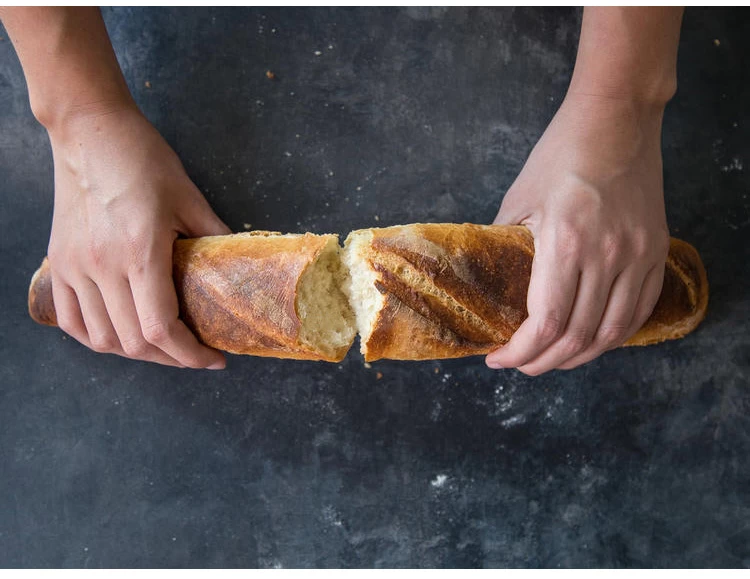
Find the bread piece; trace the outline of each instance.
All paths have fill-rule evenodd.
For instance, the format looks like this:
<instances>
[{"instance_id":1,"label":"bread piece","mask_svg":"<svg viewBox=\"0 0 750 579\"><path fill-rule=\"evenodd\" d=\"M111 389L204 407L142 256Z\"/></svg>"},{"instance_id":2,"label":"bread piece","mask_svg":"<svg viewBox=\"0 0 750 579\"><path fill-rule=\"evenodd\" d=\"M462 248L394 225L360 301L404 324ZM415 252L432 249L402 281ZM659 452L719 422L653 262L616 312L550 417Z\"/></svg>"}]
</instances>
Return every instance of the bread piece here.
<instances>
[{"instance_id":1,"label":"bread piece","mask_svg":"<svg viewBox=\"0 0 750 579\"><path fill-rule=\"evenodd\" d=\"M231 235L179 240L174 245L174 279L180 304L180 316L204 344L233 353L310 360L342 361L355 338L354 318L341 288L347 272L340 266L338 237L334 235L293 234L285 235L256 231ZM29 308L32 318L41 323L56 325L47 259L33 278L29 294Z\"/></svg>"},{"instance_id":2,"label":"bread piece","mask_svg":"<svg viewBox=\"0 0 750 579\"><path fill-rule=\"evenodd\" d=\"M361 339L361 350L367 362L382 359L417 360L450 358L487 353L506 343L527 316L526 297L534 252L533 238L527 228L519 226L488 226L468 224L414 224L405 226L354 231L347 237L343 259L351 273L351 281L345 288L353 306ZM696 250L687 243L672 238L665 274L664 288L652 315L642 329L624 345L644 345L681 337L693 330L704 317L707 305L708 287L705 271Z\"/></svg>"},{"instance_id":3,"label":"bread piece","mask_svg":"<svg viewBox=\"0 0 750 579\"><path fill-rule=\"evenodd\" d=\"M534 252L533 238L526 227L461 224L414 224L387 228L359 230L349 234L342 254L335 235L289 234L258 232L176 241L174 251L174 277L183 319L205 344L234 353L301 359L339 361L347 354L357 329L361 336L361 350L368 362L383 358L410 360L450 358L487 353L507 342L526 317L526 297ZM701 322L707 309L708 287L705 270L694 247L672 238L662 293L649 321L624 345L645 345L685 336ZM34 321L50 325L57 325L47 260L33 277L29 292L29 310Z\"/></svg>"}]
</instances>

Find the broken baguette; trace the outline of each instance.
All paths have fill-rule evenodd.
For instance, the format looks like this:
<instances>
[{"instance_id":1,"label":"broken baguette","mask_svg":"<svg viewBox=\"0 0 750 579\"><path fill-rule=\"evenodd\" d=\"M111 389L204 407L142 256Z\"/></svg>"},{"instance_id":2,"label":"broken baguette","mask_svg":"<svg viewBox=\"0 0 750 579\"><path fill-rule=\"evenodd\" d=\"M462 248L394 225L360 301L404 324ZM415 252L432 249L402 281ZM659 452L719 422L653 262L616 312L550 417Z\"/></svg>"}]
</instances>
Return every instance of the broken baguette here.
<instances>
[{"instance_id":1,"label":"broken baguette","mask_svg":"<svg viewBox=\"0 0 750 579\"><path fill-rule=\"evenodd\" d=\"M468 224L413 224L353 231L346 239L343 260L350 272L347 292L356 316L362 352L367 362L382 359L417 360L451 358L489 353L507 342L527 316L526 300L534 251L533 236L524 226L491 226ZM661 295L648 321L624 345L646 345L682 337L694 329L705 316L708 298L708 285L705 270L697 252L690 244L672 238Z\"/></svg>"},{"instance_id":2,"label":"broken baguette","mask_svg":"<svg viewBox=\"0 0 750 579\"><path fill-rule=\"evenodd\" d=\"M344 358L358 331L361 338L361 351L367 362L380 359L417 360L452 358L487 353L506 343L527 316L526 299L534 251L533 238L526 227L461 224L414 224L354 231L348 237L342 252L336 235L288 234L257 232L176 241L174 252L174 276L182 318L204 344L233 353L336 362ZM623 345L645 345L682 337L694 329L705 316L709 291L706 274L697 251L687 243L672 238L661 296L647 323ZM39 323L57 325L47 260L32 278L29 294L29 314Z\"/></svg>"},{"instance_id":3,"label":"broken baguette","mask_svg":"<svg viewBox=\"0 0 750 579\"><path fill-rule=\"evenodd\" d=\"M180 305L180 317L204 344L230 353L307 360L342 361L355 338L355 327L351 310L341 289L346 273L340 266L338 235L290 234L254 231L230 235L177 240L174 246L173 275ZM32 280L29 295L29 310L32 318L42 324L57 325L53 302L48 262L46 258Z\"/></svg>"}]
</instances>

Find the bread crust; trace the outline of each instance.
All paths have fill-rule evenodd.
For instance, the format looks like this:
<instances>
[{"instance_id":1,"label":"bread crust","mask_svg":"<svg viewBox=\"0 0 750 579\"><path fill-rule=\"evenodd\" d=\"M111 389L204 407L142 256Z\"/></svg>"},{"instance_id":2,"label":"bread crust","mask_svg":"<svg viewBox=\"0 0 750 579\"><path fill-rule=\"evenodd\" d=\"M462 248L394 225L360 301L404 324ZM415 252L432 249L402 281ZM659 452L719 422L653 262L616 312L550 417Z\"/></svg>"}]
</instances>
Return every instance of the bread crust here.
<instances>
[{"instance_id":1,"label":"bread crust","mask_svg":"<svg viewBox=\"0 0 750 579\"><path fill-rule=\"evenodd\" d=\"M382 359L415 360L452 358L485 354L504 344L527 317L526 298L534 252L533 236L523 226L492 226L469 224L415 224L368 230L373 237L363 256L376 275L376 286L385 301L362 348L366 361ZM351 346L342 346L331 355L300 342L301 323L295 304L301 277L335 235L288 235L256 231L225 236L178 240L174 247L174 277L182 318L204 344L236 354L340 362ZM624 346L646 345L683 337L696 328L705 316L708 300L708 281L701 259L691 244L672 238L661 295L647 323ZM57 325L48 261L46 257L29 287L29 313L40 324Z\"/></svg>"},{"instance_id":2,"label":"bread crust","mask_svg":"<svg viewBox=\"0 0 750 579\"><path fill-rule=\"evenodd\" d=\"M203 344L231 353L304 360L342 361L351 344L336 350L332 356L300 341L301 322L296 309L297 287L304 272L319 256L331 238L339 239L334 235L282 235L274 232L254 231L230 235L177 240L174 245L173 260L173 276L180 306L180 317ZM46 259L32 280L29 295L29 312L34 321L49 325L57 325L52 295L48 263Z\"/></svg>"},{"instance_id":3,"label":"bread crust","mask_svg":"<svg viewBox=\"0 0 750 579\"><path fill-rule=\"evenodd\" d=\"M465 224L414 224L372 230L372 240L364 255L377 275L376 287L384 296L384 304L373 325L372 333L361 347L367 361L382 359L417 360L450 358L486 354L506 343L528 315L526 299L534 252L533 238L527 227ZM696 249L682 241L672 238L665 270L665 280L661 296L649 320L625 345L645 345L682 337L694 329L704 319L708 298L708 285L705 270Z\"/></svg>"},{"instance_id":4,"label":"bread crust","mask_svg":"<svg viewBox=\"0 0 750 579\"><path fill-rule=\"evenodd\" d=\"M305 360L342 361L350 346L339 349L333 357L300 342L301 323L296 307L299 282L306 269L315 262L333 235L281 235L268 232L249 232L232 235L180 240L175 245L173 275L180 303L180 316L204 344L232 353Z\"/></svg>"}]
</instances>

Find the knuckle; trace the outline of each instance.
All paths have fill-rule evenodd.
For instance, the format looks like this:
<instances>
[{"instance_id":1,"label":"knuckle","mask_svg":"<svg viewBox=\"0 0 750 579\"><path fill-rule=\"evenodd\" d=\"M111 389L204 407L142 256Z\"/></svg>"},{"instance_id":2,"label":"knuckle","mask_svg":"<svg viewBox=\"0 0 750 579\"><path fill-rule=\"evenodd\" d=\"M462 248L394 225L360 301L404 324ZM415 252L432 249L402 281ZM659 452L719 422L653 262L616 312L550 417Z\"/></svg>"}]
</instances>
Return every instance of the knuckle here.
<instances>
[{"instance_id":1,"label":"knuckle","mask_svg":"<svg viewBox=\"0 0 750 579\"><path fill-rule=\"evenodd\" d=\"M123 350L128 357L135 358L142 358L147 354L149 347L148 343L140 337L130 337L121 341Z\"/></svg>"},{"instance_id":2,"label":"knuckle","mask_svg":"<svg viewBox=\"0 0 750 579\"><path fill-rule=\"evenodd\" d=\"M599 339L604 349L609 349L618 345L625 341L629 325L622 323L614 323L600 329L599 334Z\"/></svg>"},{"instance_id":3,"label":"knuckle","mask_svg":"<svg viewBox=\"0 0 750 579\"><path fill-rule=\"evenodd\" d=\"M593 333L587 328L571 328L562 339L565 352L572 355L583 351L591 345L593 341Z\"/></svg>"},{"instance_id":4,"label":"knuckle","mask_svg":"<svg viewBox=\"0 0 750 579\"><path fill-rule=\"evenodd\" d=\"M89 334L90 343L93 350L99 353L109 353L113 351L117 348L118 342L113 336L107 333L96 333L94 334Z\"/></svg>"},{"instance_id":5,"label":"knuckle","mask_svg":"<svg viewBox=\"0 0 750 579\"><path fill-rule=\"evenodd\" d=\"M142 326L144 337L148 343L156 345L162 345L172 339L174 335L175 326L173 322L161 319L145 321Z\"/></svg>"},{"instance_id":6,"label":"knuckle","mask_svg":"<svg viewBox=\"0 0 750 579\"><path fill-rule=\"evenodd\" d=\"M108 257L108 251L105 242L93 240L86 245L86 257L96 271L103 269Z\"/></svg>"},{"instance_id":7,"label":"knuckle","mask_svg":"<svg viewBox=\"0 0 750 579\"><path fill-rule=\"evenodd\" d=\"M656 237L654 241L654 246L655 250L659 253L660 258L665 259L669 253L670 245L670 236L668 231L661 231Z\"/></svg>"},{"instance_id":8,"label":"knuckle","mask_svg":"<svg viewBox=\"0 0 750 579\"><path fill-rule=\"evenodd\" d=\"M602 248L604 264L609 269L614 269L621 259L623 251L623 240L621 236L616 234L609 234L604 237L602 241Z\"/></svg>"},{"instance_id":9,"label":"knuckle","mask_svg":"<svg viewBox=\"0 0 750 579\"><path fill-rule=\"evenodd\" d=\"M541 320L537 328L537 337L540 341L549 342L556 340L563 334L563 324L559 316L548 315Z\"/></svg>"},{"instance_id":10,"label":"knuckle","mask_svg":"<svg viewBox=\"0 0 750 579\"><path fill-rule=\"evenodd\" d=\"M147 253L147 245L148 233L140 230L127 231L124 243L124 248L127 256L132 266L136 266L138 264L142 264Z\"/></svg>"},{"instance_id":11,"label":"knuckle","mask_svg":"<svg viewBox=\"0 0 750 579\"><path fill-rule=\"evenodd\" d=\"M558 255L562 257L576 258L581 255L583 248L583 241L582 236L578 229L570 225L561 225L555 233L555 243Z\"/></svg>"},{"instance_id":12,"label":"knuckle","mask_svg":"<svg viewBox=\"0 0 750 579\"><path fill-rule=\"evenodd\" d=\"M65 311L57 311L57 323L59 328L68 335L75 337L81 334L82 328L75 318Z\"/></svg>"}]
</instances>

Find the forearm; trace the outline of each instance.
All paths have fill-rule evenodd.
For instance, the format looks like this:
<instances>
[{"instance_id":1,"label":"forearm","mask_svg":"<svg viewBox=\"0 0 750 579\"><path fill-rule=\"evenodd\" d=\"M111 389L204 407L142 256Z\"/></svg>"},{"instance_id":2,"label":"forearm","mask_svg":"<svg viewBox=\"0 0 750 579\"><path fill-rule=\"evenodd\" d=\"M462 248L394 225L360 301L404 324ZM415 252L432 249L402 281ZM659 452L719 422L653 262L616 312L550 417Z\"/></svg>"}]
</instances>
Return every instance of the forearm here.
<instances>
[{"instance_id":1,"label":"forearm","mask_svg":"<svg viewBox=\"0 0 750 579\"><path fill-rule=\"evenodd\" d=\"M121 72L98 8L67 8L63 7L15 8L0 8L0 17L14 45L25 73L32 110L37 119L52 132L80 114L98 114L135 106Z\"/></svg>"},{"instance_id":2,"label":"forearm","mask_svg":"<svg viewBox=\"0 0 750 579\"><path fill-rule=\"evenodd\" d=\"M635 101L662 106L672 97L676 89L676 60L683 9L678 7L623 7L586 7L584 11L582 27L575 69L569 92L573 94L583 94Z\"/></svg>"}]
</instances>

